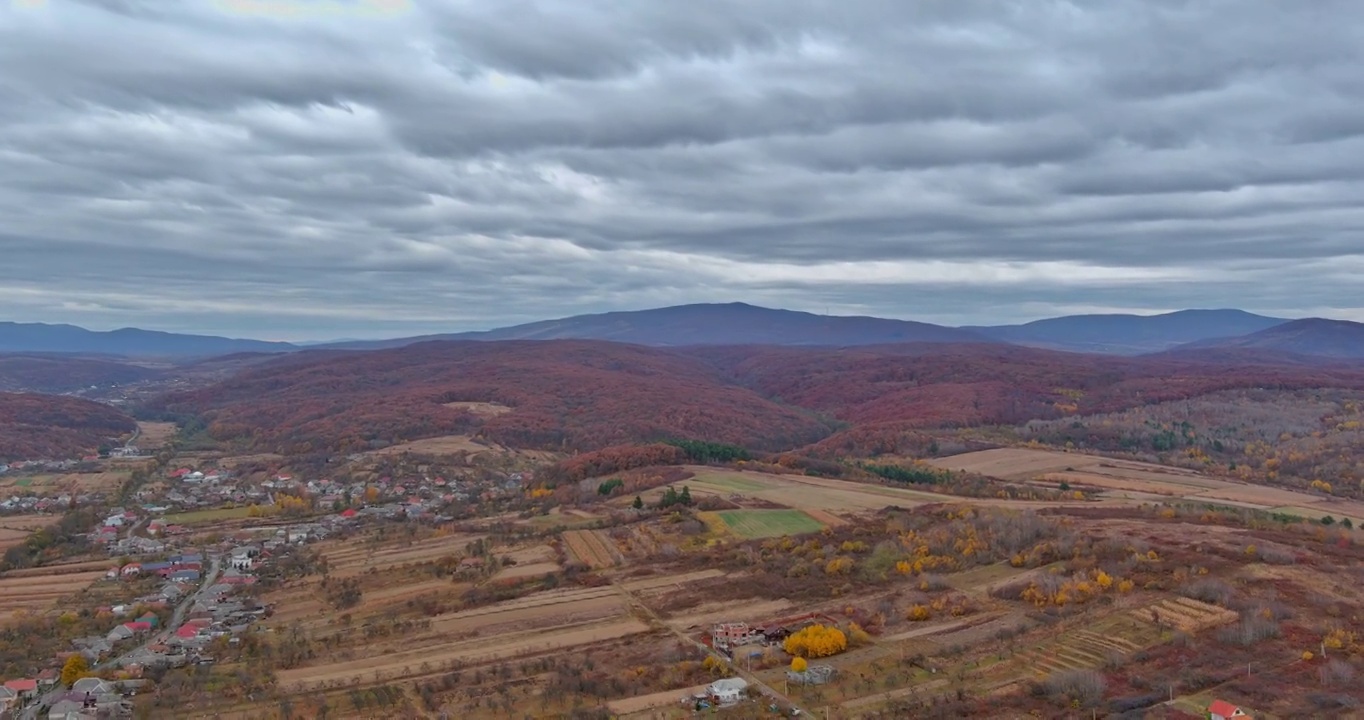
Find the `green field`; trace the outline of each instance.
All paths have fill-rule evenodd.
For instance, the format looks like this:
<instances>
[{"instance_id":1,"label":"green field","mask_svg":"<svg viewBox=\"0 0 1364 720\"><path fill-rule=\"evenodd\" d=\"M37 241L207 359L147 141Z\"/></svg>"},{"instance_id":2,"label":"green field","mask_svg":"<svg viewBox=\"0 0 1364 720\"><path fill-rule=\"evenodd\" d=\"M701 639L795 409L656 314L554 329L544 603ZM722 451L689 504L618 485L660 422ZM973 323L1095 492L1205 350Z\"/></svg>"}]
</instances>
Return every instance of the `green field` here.
<instances>
[{"instance_id":1,"label":"green field","mask_svg":"<svg viewBox=\"0 0 1364 720\"><path fill-rule=\"evenodd\" d=\"M751 492L767 490L771 489L771 485L767 484L735 474L719 473L700 473L694 478L698 481L736 492Z\"/></svg>"},{"instance_id":2,"label":"green field","mask_svg":"<svg viewBox=\"0 0 1364 720\"><path fill-rule=\"evenodd\" d=\"M714 513L728 532L747 539L786 536L820 531L826 526L800 510L733 510Z\"/></svg>"},{"instance_id":3,"label":"green field","mask_svg":"<svg viewBox=\"0 0 1364 720\"><path fill-rule=\"evenodd\" d=\"M168 524L186 525L227 520L249 518L250 506L244 506L235 508L225 508L197 511L168 515L164 519Z\"/></svg>"}]
</instances>

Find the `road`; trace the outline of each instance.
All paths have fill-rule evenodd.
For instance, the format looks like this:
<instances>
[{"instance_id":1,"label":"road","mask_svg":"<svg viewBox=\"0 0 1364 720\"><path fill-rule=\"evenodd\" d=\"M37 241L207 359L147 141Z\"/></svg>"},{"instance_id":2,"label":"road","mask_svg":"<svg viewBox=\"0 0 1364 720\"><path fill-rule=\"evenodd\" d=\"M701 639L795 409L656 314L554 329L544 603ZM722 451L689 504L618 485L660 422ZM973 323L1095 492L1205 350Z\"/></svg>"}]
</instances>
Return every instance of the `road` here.
<instances>
[{"instance_id":1,"label":"road","mask_svg":"<svg viewBox=\"0 0 1364 720\"><path fill-rule=\"evenodd\" d=\"M221 572L221 556L211 556L209 573L203 576L199 589L185 598L174 610L171 621L160 631L135 648L129 650L121 655L95 665L92 670L97 671L114 667L151 645L167 640L183 625L185 616L197 601L205 597L207 589L213 585ZM69 691L59 683L41 697L38 702L25 708L21 716L22 720L37 720L41 712L52 705L62 695Z\"/></svg>"},{"instance_id":2,"label":"road","mask_svg":"<svg viewBox=\"0 0 1364 720\"><path fill-rule=\"evenodd\" d=\"M621 594L628 607L652 626L669 632L690 645L719 660L754 687L758 688L769 698L780 703L788 708L799 708L796 704L787 697L762 681L753 673L741 667L727 656L693 638L665 621L651 608L620 583L612 582L612 586Z\"/></svg>"}]
</instances>

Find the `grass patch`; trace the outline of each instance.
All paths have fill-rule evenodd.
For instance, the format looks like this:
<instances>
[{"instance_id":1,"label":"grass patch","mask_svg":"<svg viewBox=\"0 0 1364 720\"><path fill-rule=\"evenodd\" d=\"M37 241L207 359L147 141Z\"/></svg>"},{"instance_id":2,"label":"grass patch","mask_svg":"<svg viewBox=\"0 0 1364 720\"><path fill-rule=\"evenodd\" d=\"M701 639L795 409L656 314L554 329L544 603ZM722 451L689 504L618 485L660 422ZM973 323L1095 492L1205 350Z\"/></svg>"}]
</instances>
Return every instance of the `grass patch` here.
<instances>
[{"instance_id":1,"label":"grass patch","mask_svg":"<svg viewBox=\"0 0 1364 720\"><path fill-rule=\"evenodd\" d=\"M713 513L728 532L746 539L775 537L816 532L824 529L825 525L809 515L799 510L732 510Z\"/></svg>"},{"instance_id":2,"label":"grass patch","mask_svg":"<svg viewBox=\"0 0 1364 720\"><path fill-rule=\"evenodd\" d=\"M696 480L721 488L736 492L756 492L770 489L769 485L738 475L716 473L716 474L703 473L696 476Z\"/></svg>"},{"instance_id":3,"label":"grass patch","mask_svg":"<svg viewBox=\"0 0 1364 720\"><path fill-rule=\"evenodd\" d=\"M196 511L167 515L164 519L167 523L182 525L249 518L251 508L247 506L233 508L224 508Z\"/></svg>"}]
</instances>

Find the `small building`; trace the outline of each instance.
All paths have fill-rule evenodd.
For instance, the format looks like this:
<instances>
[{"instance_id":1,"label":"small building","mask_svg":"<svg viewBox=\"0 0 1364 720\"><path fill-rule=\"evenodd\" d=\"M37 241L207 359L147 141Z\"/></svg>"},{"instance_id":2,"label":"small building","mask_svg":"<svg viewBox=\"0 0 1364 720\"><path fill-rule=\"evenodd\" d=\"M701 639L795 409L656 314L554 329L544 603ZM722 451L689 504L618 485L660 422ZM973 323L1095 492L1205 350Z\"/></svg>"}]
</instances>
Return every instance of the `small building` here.
<instances>
[{"instance_id":1,"label":"small building","mask_svg":"<svg viewBox=\"0 0 1364 720\"><path fill-rule=\"evenodd\" d=\"M38 685L36 679L30 678L10 680L3 683L3 687L13 692L15 697L19 699L27 699L36 695Z\"/></svg>"},{"instance_id":2,"label":"small building","mask_svg":"<svg viewBox=\"0 0 1364 720\"><path fill-rule=\"evenodd\" d=\"M759 633L747 623L739 622L723 623L713 626L711 633L713 645L720 650L750 643L759 637Z\"/></svg>"},{"instance_id":3,"label":"small building","mask_svg":"<svg viewBox=\"0 0 1364 720\"><path fill-rule=\"evenodd\" d=\"M706 689L706 694L715 700L717 704L728 705L736 703L743 699L748 683L742 678L727 678L712 682Z\"/></svg>"},{"instance_id":4,"label":"small building","mask_svg":"<svg viewBox=\"0 0 1364 720\"><path fill-rule=\"evenodd\" d=\"M1210 720L1231 720L1234 718L1246 720L1252 720L1252 717L1241 708L1230 703L1219 699L1212 702L1208 708L1208 712Z\"/></svg>"}]
</instances>

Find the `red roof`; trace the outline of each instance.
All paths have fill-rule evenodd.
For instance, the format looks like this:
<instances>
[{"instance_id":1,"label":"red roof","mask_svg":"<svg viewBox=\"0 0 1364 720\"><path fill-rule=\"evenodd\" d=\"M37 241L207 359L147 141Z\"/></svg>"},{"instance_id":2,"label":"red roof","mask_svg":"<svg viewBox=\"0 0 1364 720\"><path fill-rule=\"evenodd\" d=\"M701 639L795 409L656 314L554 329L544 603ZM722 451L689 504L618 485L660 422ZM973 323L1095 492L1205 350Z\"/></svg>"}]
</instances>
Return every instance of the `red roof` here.
<instances>
[{"instance_id":1,"label":"red roof","mask_svg":"<svg viewBox=\"0 0 1364 720\"><path fill-rule=\"evenodd\" d=\"M1239 708L1231 703L1219 699L1214 701L1209 705L1208 710L1209 714L1217 715L1226 718L1230 718L1236 713Z\"/></svg>"},{"instance_id":2,"label":"red roof","mask_svg":"<svg viewBox=\"0 0 1364 720\"><path fill-rule=\"evenodd\" d=\"M176 630L175 635L181 638L192 638L198 635L199 628L194 626L186 625Z\"/></svg>"},{"instance_id":3,"label":"red roof","mask_svg":"<svg viewBox=\"0 0 1364 720\"><path fill-rule=\"evenodd\" d=\"M151 625L149 622L141 621L135 621L133 622L124 623L123 626L135 632L143 632L151 630Z\"/></svg>"},{"instance_id":4,"label":"red roof","mask_svg":"<svg viewBox=\"0 0 1364 720\"><path fill-rule=\"evenodd\" d=\"M5 687L16 692L22 692L35 691L37 688L37 680L29 678L6 681L4 684Z\"/></svg>"},{"instance_id":5,"label":"red roof","mask_svg":"<svg viewBox=\"0 0 1364 720\"><path fill-rule=\"evenodd\" d=\"M344 518L350 518L355 517L359 513L353 508L348 508L340 513L340 516Z\"/></svg>"}]
</instances>

